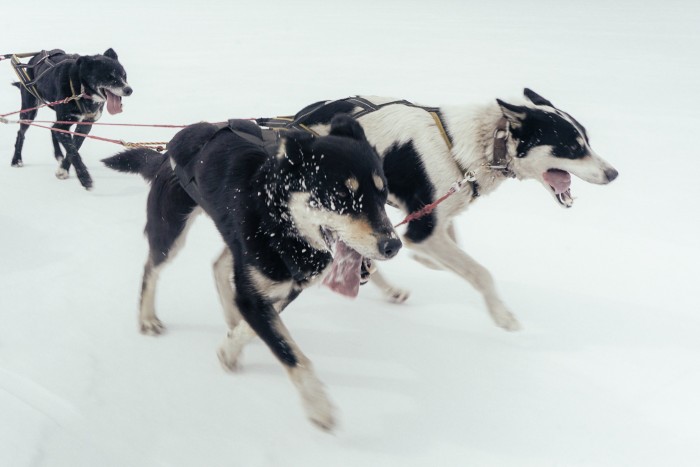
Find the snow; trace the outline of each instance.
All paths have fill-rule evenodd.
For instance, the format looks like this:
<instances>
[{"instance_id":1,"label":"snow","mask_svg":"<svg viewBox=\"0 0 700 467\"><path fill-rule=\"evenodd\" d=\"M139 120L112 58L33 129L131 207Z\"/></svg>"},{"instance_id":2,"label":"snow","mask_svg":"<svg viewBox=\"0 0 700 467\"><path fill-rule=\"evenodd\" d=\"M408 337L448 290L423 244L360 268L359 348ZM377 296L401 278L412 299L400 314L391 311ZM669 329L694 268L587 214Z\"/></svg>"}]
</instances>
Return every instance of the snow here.
<instances>
[{"instance_id":1,"label":"snow","mask_svg":"<svg viewBox=\"0 0 700 467\"><path fill-rule=\"evenodd\" d=\"M215 353L226 332L210 268L222 245L210 221L200 217L191 232L187 246L162 276L156 304L168 332L157 339L137 333L136 304L147 247L142 234L147 186L139 177L108 171L98 160L119 151L119 146L88 140L81 151L96 184L92 193L83 191L75 177L57 181L49 134L40 128L28 131L22 169L10 168L16 127L0 126L0 318L0 466L427 466L700 466L698 394L700 390L700 300L697 293L700 229L697 142L700 70L700 3L690 1L496 2L405 1L301 2L122 2L106 4L38 1L30 3L5 2L0 20L3 53L56 48L85 54L117 50L135 93L123 101L124 112L100 121L119 123L183 123L291 113L314 101L357 94L391 95L431 105L468 103L517 96L527 85L576 117L590 131L593 148L619 170L621 177L609 186L595 186L573 179L574 208L563 211L538 183L509 181L458 219L459 237L466 250L493 272L501 294L525 328L509 334L491 324L479 295L454 275L427 269L412 261L405 250L385 267L395 282L413 291L406 305L390 305L368 284L353 302L321 288L308 289L282 317L318 372L338 410L340 425L333 435L316 430L303 416L300 401L281 366L258 340L245 349L240 374L223 372ZM167 141L172 130L99 127L94 134L133 141ZM17 89L0 86L0 114L20 108ZM6 62L0 72L6 83L15 78ZM53 112L40 111L40 119L52 120Z\"/></svg>"}]
</instances>

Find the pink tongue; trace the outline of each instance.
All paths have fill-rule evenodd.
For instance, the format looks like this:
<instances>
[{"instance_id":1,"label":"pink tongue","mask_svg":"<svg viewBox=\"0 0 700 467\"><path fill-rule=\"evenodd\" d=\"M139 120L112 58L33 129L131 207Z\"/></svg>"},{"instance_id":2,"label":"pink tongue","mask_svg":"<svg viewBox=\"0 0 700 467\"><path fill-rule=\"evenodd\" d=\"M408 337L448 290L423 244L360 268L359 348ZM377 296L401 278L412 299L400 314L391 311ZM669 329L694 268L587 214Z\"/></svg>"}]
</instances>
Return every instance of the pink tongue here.
<instances>
[{"instance_id":1,"label":"pink tongue","mask_svg":"<svg viewBox=\"0 0 700 467\"><path fill-rule=\"evenodd\" d=\"M121 96L118 96L105 89L105 91L107 98L107 109L109 113L113 115L122 112Z\"/></svg>"},{"instance_id":2,"label":"pink tongue","mask_svg":"<svg viewBox=\"0 0 700 467\"><path fill-rule=\"evenodd\" d=\"M560 194L566 192L570 188L571 182L571 176L568 172L556 169L551 169L546 172L543 175L544 180L553 188L556 194Z\"/></svg>"},{"instance_id":3,"label":"pink tongue","mask_svg":"<svg viewBox=\"0 0 700 467\"><path fill-rule=\"evenodd\" d=\"M363 257L357 252L346 245L342 241L338 240L334 257L330 272L324 277L323 284L332 290L340 294L350 297L356 297L359 291L360 281L360 272Z\"/></svg>"}]
</instances>

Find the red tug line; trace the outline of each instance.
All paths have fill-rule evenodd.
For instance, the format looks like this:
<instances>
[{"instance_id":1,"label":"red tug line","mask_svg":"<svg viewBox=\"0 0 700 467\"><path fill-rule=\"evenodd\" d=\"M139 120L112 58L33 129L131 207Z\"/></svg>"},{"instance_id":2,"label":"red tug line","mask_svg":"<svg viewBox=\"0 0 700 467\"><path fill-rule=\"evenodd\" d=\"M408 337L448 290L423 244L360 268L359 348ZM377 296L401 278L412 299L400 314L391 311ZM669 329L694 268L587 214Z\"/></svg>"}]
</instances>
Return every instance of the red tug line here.
<instances>
[{"instance_id":1,"label":"red tug line","mask_svg":"<svg viewBox=\"0 0 700 467\"><path fill-rule=\"evenodd\" d=\"M7 120L7 116L24 113L44 107L68 103L73 100L77 100L83 97L83 94L72 96L59 100L34 107L4 114L0 114L0 123L13 123L24 124L44 128L49 130L117 144L126 147L147 147L155 150L161 152L165 151L167 142L141 142L135 143L92 135L75 132L42 125L39 123L64 124L98 125L109 126L134 127L171 128L184 128L189 125L155 124L100 123L96 122L54 121L39 121L22 119L16 120ZM398 227L407 223L425 216L430 213L441 203L460 190L464 183L468 181L469 175L465 174L465 178L454 183L448 192L433 202L409 214L399 223L393 227ZM257 120L254 118L248 118L245 120Z\"/></svg>"}]
</instances>

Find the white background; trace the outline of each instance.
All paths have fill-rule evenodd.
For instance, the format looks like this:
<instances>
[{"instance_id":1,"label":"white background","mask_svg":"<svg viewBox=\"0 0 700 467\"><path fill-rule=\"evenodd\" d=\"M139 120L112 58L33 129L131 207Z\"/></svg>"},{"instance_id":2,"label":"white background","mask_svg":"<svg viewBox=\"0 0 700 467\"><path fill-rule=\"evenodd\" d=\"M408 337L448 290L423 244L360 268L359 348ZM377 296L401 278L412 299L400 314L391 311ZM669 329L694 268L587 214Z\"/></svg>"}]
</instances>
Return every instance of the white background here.
<instances>
[{"instance_id":1,"label":"white background","mask_svg":"<svg viewBox=\"0 0 700 467\"><path fill-rule=\"evenodd\" d=\"M504 299L525 326L519 333L506 333L491 324L480 297L454 274L428 270L410 260L406 250L384 268L413 294L402 306L387 304L370 284L354 302L317 287L304 293L283 317L300 346L311 359L339 410L340 427L330 436L305 421L296 393L279 364L258 340L245 351L240 375L222 371L214 353L225 332L210 267L222 244L210 220L199 218L186 248L162 277L156 305L169 331L159 339L138 334L135 311L147 246L142 234L147 186L140 177L108 171L98 160L119 151L119 145L87 140L81 151L95 181L93 192L83 191L76 178L57 181L48 130L30 129L24 149L25 168L9 168L17 126L0 126L0 466L73 466L695 466L700 465L700 302L698 298L700 249L698 128L700 123L700 4L694 1L482 2L353 0L280 2L4 2L0 17L1 53L57 48L90 55L114 47L125 67L135 94L124 100L124 113L102 118L103 123L187 123L292 113L311 102L357 94L389 95L429 105L481 103L518 96L527 85L576 117L589 131L594 149L621 172L610 186L592 186L575 178L572 189L578 199L571 210L562 210L538 183L510 181L475 205L457 221L462 246L492 271ZM171 130L95 127L94 134L133 141L168 141ZM0 65L0 114L20 108L8 61ZM54 119L53 111L42 110L39 119Z\"/></svg>"}]
</instances>

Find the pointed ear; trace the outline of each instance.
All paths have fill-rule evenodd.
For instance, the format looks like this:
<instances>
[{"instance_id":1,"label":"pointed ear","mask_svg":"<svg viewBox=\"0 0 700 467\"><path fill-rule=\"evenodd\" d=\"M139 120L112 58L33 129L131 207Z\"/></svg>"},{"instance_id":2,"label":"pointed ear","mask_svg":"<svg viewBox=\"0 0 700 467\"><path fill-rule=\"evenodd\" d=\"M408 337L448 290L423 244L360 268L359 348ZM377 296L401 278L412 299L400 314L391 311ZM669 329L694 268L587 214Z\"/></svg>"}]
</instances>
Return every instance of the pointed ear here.
<instances>
[{"instance_id":1,"label":"pointed ear","mask_svg":"<svg viewBox=\"0 0 700 467\"><path fill-rule=\"evenodd\" d=\"M525 118L527 114L528 108L524 106L519 106L510 104L500 100L501 99L496 99L498 104L500 107L503 114L510 123L515 127L520 126L522 122Z\"/></svg>"},{"instance_id":2,"label":"pointed ear","mask_svg":"<svg viewBox=\"0 0 700 467\"><path fill-rule=\"evenodd\" d=\"M103 55L109 58L116 60L118 60L118 57L115 51L111 48L110 48L106 50Z\"/></svg>"},{"instance_id":3,"label":"pointed ear","mask_svg":"<svg viewBox=\"0 0 700 467\"><path fill-rule=\"evenodd\" d=\"M536 105L544 105L554 107L554 105L548 100L544 98L530 89L525 87L524 92L524 96L531 102Z\"/></svg>"},{"instance_id":4,"label":"pointed ear","mask_svg":"<svg viewBox=\"0 0 700 467\"><path fill-rule=\"evenodd\" d=\"M310 155L312 152L311 144L314 138L311 134L304 132L291 132L284 137L281 142L277 157L280 162L286 160L293 165L301 164L305 156L306 155Z\"/></svg>"},{"instance_id":5,"label":"pointed ear","mask_svg":"<svg viewBox=\"0 0 700 467\"><path fill-rule=\"evenodd\" d=\"M330 135L350 137L351 138L362 141L366 140L364 131L358 122L348 115L341 114L334 117L331 122Z\"/></svg>"}]
</instances>

